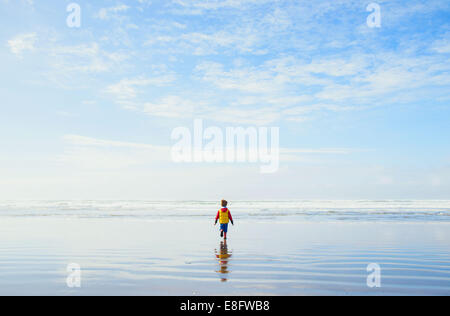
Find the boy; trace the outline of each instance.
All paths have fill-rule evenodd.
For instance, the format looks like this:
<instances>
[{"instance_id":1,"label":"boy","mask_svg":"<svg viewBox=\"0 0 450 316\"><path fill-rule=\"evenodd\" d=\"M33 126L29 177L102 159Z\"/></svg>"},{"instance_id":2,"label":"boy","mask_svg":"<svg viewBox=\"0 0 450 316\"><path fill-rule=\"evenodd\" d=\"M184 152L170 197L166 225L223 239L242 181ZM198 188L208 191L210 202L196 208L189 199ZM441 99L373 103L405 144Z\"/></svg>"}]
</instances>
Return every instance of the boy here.
<instances>
[{"instance_id":1,"label":"boy","mask_svg":"<svg viewBox=\"0 0 450 316\"><path fill-rule=\"evenodd\" d=\"M230 212L227 207L228 202L225 200L221 200L222 209L218 211L215 222L215 226L220 218L220 236L224 237L225 241L227 238L228 224L230 220L234 227L234 223Z\"/></svg>"}]
</instances>

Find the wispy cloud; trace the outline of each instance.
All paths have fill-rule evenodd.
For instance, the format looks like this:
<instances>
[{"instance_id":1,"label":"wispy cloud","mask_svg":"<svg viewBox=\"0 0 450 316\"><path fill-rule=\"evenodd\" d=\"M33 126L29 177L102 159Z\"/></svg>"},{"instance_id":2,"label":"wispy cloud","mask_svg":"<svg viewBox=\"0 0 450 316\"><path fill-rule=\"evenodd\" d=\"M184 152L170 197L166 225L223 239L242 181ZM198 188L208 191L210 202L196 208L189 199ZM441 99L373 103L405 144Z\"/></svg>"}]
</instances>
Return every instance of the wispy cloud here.
<instances>
[{"instance_id":1,"label":"wispy cloud","mask_svg":"<svg viewBox=\"0 0 450 316\"><path fill-rule=\"evenodd\" d=\"M105 8L101 8L98 13L97 16L99 19L103 20L107 20L113 18L111 17L117 18L119 13L128 11L131 8L127 5L121 4L118 5L113 7Z\"/></svg>"},{"instance_id":2,"label":"wispy cloud","mask_svg":"<svg viewBox=\"0 0 450 316\"><path fill-rule=\"evenodd\" d=\"M170 148L168 147L129 142L107 140L77 135L67 135L62 138L66 144L64 151L56 160L60 163L66 165L74 166L83 170L119 170L125 168L131 168L150 164L156 162L166 161L170 159Z\"/></svg>"},{"instance_id":3,"label":"wispy cloud","mask_svg":"<svg viewBox=\"0 0 450 316\"><path fill-rule=\"evenodd\" d=\"M8 45L11 52L17 55L21 55L23 52L28 51L34 51L35 49L35 44L37 40L37 34L35 33L29 33L25 34L21 34L10 40L8 40Z\"/></svg>"},{"instance_id":4,"label":"wispy cloud","mask_svg":"<svg viewBox=\"0 0 450 316\"><path fill-rule=\"evenodd\" d=\"M449 54L450 52L450 33L446 33L444 38L437 40L433 43L431 50L432 48L432 50L441 54Z\"/></svg>"},{"instance_id":5,"label":"wispy cloud","mask_svg":"<svg viewBox=\"0 0 450 316\"><path fill-rule=\"evenodd\" d=\"M109 140L95 138L77 135L65 135L63 139L66 145L64 153L58 156L58 162L63 164L75 166L82 169L99 170L120 170L124 168L132 168L158 162L167 162L171 160L171 146L157 146L149 144ZM323 156L348 155L357 152L362 152L358 149L344 148L321 148L317 149L309 148L280 148L280 157L281 161L298 162L310 161L309 155L316 157Z\"/></svg>"},{"instance_id":6,"label":"wispy cloud","mask_svg":"<svg viewBox=\"0 0 450 316\"><path fill-rule=\"evenodd\" d=\"M106 88L104 92L111 94L121 101L131 101L138 96L138 88L148 86L160 87L165 86L175 81L176 77L172 74L167 74L163 75L150 78L148 77L142 76L132 79L123 79L119 82L111 85Z\"/></svg>"},{"instance_id":7,"label":"wispy cloud","mask_svg":"<svg viewBox=\"0 0 450 316\"><path fill-rule=\"evenodd\" d=\"M80 146L108 147L132 148L139 149L145 149L156 150L167 149L167 147L150 145L146 144L127 142L107 140L77 135L66 135L62 138L71 145Z\"/></svg>"}]
</instances>

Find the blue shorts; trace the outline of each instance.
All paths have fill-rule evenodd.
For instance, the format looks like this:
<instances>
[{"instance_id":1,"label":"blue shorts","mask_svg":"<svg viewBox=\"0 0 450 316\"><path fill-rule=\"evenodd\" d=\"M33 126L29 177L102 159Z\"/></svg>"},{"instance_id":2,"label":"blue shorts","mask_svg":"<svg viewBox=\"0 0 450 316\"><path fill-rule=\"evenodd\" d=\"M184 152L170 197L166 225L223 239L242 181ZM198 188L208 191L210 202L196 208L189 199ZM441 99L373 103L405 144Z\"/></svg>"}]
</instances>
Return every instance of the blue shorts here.
<instances>
[{"instance_id":1,"label":"blue shorts","mask_svg":"<svg viewBox=\"0 0 450 316\"><path fill-rule=\"evenodd\" d=\"M223 230L226 234L228 230L228 224L220 224L220 230Z\"/></svg>"}]
</instances>

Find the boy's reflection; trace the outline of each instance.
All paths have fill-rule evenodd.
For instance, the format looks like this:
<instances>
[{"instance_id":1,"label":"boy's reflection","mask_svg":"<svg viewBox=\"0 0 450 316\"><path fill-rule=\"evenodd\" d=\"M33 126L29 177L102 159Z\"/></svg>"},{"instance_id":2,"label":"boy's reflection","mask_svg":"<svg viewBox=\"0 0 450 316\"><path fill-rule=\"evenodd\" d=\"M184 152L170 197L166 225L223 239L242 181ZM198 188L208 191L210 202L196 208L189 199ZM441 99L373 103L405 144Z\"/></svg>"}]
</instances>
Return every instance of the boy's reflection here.
<instances>
[{"instance_id":1,"label":"boy's reflection","mask_svg":"<svg viewBox=\"0 0 450 316\"><path fill-rule=\"evenodd\" d=\"M217 260L218 258L220 270L215 272L220 274L222 282L226 282L228 280L227 275L230 271L228 269L229 258L231 257L231 251L229 254L226 241L224 241L220 243L220 249L218 253L217 249L215 250L216 256Z\"/></svg>"}]
</instances>

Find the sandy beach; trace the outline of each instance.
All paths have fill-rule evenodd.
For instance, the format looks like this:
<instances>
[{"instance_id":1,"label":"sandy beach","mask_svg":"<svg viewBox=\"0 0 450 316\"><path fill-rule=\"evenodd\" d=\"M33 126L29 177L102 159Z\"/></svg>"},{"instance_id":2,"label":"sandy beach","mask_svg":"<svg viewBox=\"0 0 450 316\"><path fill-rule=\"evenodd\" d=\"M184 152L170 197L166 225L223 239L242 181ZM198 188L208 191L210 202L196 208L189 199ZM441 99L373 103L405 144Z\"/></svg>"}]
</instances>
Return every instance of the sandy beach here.
<instances>
[{"instance_id":1,"label":"sandy beach","mask_svg":"<svg viewBox=\"0 0 450 316\"><path fill-rule=\"evenodd\" d=\"M215 202L59 202L2 203L0 213L0 295L228 295L450 295L450 226L448 202L429 202L430 207L424 209L424 203L410 202L409 211L395 203L379 202L377 208L356 209L364 202L353 203L354 209L331 209L329 205L346 206L341 203L314 202L268 202L262 203L240 202L231 207L236 224L230 231L226 244L221 241L217 227L213 226L215 211ZM68 265L74 263L81 267L81 288L69 288L66 283ZM373 262L381 267L381 288L372 288L367 285L367 266ZM178 212L183 208L190 210L182 216Z\"/></svg>"}]
</instances>

